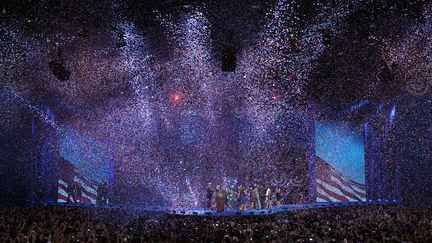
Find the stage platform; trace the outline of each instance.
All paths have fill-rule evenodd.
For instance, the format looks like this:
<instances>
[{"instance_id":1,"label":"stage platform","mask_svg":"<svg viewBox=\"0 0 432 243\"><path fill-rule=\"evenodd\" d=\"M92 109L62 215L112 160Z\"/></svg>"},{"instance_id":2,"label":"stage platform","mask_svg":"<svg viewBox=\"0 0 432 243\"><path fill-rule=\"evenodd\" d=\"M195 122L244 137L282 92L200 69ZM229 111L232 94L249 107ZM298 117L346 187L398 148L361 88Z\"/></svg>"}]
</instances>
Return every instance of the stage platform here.
<instances>
[{"instance_id":1,"label":"stage platform","mask_svg":"<svg viewBox=\"0 0 432 243\"><path fill-rule=\"evenodd\" d=\"M100 206L88 204L64 204L66 203L55 204L58 206L75 206L94 207L98 207L110 209L121 209L129 211L130 210L137 212L148 213L184 215L214 216L236 216L241 215L245 216L260 215L266 215L279 213L284 212L300 210L316 209L323 208L329 208L353 206L360 206L384 204L397 204L394 202L386 202L332 202L330 203L326 202L299 204L283 205L278 208L275 207L271 210L267 209L257 210L250 210L240 211L236 209L228 209L223 212L216 212L216 210L209 210L202 208L194 208L190 209L178 208L161 207L153 206L151 207L139 205L106 205Z\"/></svg>"}]
</instances>

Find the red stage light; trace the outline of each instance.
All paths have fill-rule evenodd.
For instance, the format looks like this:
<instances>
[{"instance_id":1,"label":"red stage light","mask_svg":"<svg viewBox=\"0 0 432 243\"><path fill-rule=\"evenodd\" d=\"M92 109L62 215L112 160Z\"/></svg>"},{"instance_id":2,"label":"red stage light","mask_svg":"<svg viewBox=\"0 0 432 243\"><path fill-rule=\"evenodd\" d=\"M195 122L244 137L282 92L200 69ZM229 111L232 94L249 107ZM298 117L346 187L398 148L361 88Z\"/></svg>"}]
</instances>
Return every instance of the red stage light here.
<instances>
[{"instance_id":1,"label":"red stage light","mask_svg":"<svg viewBox=\"0 0 432 243\"><path fill-rule=\"evenodd\" d=\"M176 102L181 100L182 98L181 94L177 93L173 94L172 97L173 101L175 101Z\"/></svg>"},{"instance_id":2,"label":"red stage light","mask_svg":"<svg viewBox=\"0 0 432 243\"><path fill-rule=\"evenodd\" d=\"M282 98L283 97L279 94L274 94L272 97L273 100L278 100Z\"/></svg>"}]
</instances>

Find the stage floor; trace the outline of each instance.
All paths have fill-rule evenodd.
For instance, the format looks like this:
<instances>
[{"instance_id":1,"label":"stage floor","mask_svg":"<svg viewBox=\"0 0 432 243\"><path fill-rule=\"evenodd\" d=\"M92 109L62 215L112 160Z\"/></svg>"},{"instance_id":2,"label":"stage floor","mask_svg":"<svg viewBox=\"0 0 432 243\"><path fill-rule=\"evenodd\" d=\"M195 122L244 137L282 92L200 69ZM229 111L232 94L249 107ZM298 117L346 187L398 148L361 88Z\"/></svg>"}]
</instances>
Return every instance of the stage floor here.
<instances>
[{"instance_id":1,"label":"stage floor","mask_svg":"<svg viewBox=\"0 0 432 243\"><path fill-rule=\"evenodd\" d=\"M333 202L329 203L325 202L316 202L318 203L295 204L287 205L283 205L279 208L274 207L272 210L265 209L259 210L251 210L239 211L236 209L228 209L223 212L216 212L216 210L209 210L202 208L182 209L184 208L152 207L145 206L139 205L105 205L100 207L104 208L113 209L119 209L130 210L149 213L149 212L182 215L189 215L212 216L218 216L253 215L265 215L278 213L283 212L301 210L315 209L324 208L331 208L338 207L370 205L383 204L396 204L389 202ZM67 206L74 206L99 207L95 205L84 204L66 204L62 203L56 205Z\"/></svg>"},{"instance_id":2,"label":"stage floor","mask_svg":"<svg viewBox=\"0 0 432 243\"><path fill-rule=\"evenodd\" d=\"M322 208L327 208L362 205L367 205L376 204L378 203L366 202L340 202L336 203L313 203L299 204L283 205L279 208L273 207L272 211L268 209L254 210L248 209L244 211L239 211L236 209L227 209L223 212L216 212L216 210L207 210L202 208L192 209L183 209L176 210L174 209L168 210L170 214L185 215L199 215L206 216L204 215L213 216L223 216L246 215L260 215L273 214L283 212L299 210L315 209Z\"/></svg>"}]
</instances>

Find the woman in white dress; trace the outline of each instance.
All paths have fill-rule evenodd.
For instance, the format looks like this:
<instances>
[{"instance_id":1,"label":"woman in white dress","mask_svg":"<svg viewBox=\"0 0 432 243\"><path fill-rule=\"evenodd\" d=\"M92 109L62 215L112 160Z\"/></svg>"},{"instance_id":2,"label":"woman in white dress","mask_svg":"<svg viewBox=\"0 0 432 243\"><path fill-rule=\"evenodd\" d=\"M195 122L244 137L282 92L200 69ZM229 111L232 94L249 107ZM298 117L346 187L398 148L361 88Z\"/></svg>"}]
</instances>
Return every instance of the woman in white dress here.
<instances>
[{"instance_id":1,"label":"woman in white dress","mask_svg":"<svg viewBox=\"0 0 432 243\"><path fill-rule=\"evenodd\" d=\"M272 192L269 186L266 191L266 208L271 210L272 208Z\"/></svg>"}]
</instances>

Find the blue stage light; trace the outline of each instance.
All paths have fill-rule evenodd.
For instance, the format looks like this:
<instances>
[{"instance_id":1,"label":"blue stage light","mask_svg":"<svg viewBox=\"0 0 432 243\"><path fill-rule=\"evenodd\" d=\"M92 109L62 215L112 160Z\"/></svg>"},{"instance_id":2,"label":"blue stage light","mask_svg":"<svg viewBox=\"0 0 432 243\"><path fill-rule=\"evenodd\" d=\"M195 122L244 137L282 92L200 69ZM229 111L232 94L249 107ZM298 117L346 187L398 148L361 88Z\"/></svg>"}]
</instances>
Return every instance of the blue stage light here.
<instances>
[{"instance_id":1,"label":"blue stage light","mask_svg":"<svg viewBox=\"0 0 432 243\"><path fill-rule=\"evenodd\" d=\"M396 110L396 104L392 106L390 113L390 125L392 126L394 122L395 118Z\"/></svg>"}]
</instances>

